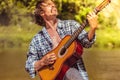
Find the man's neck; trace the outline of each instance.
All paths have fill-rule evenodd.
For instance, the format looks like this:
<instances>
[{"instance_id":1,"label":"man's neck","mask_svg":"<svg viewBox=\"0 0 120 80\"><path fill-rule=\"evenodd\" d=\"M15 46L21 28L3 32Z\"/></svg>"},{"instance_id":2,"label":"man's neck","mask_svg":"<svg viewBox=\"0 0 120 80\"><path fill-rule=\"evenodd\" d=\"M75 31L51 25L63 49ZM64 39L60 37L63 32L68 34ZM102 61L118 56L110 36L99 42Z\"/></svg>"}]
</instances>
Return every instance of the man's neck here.
<instances>
[{"instance_id":1,"label":"man's neck","mask_svg":"<svg viewBox=\"0 0 120 80\"><path fill-rule=\"evenodd\" d=\"M53 20L46 21L46 29L56 30L58 20L57 19L57 18Z\"/></svg>"}]
</instances>

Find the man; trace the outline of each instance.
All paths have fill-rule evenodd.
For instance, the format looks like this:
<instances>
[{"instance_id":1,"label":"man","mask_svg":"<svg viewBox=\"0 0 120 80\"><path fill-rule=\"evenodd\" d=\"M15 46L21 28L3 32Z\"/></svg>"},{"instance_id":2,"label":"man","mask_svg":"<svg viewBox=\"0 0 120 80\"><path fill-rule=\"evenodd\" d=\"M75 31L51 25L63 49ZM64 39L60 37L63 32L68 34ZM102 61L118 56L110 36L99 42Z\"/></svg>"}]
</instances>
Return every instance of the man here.
<instances>
[{"instance_id":1,"label":"man","mask_svg":"<svg viewBox=\"0 0 120 80\"><path fill-rule=\"evenodd\" d=\"M36 23L43 27L43 28L40 32L35 35L30 44L28 56L27 54L26 69L30 74L32 78L33 77L34 78L37 71L43 67L49 65L49 64L53 64L54 62L57 58L55 54L56 53L46 54L50 51L55 48L64 37L69 34L70 36L79 26L80 28L80 24L77 22L73 20L61 20L57 18L58 12L56 7L53 1L49 0L41 0L41 1L37 3L35 11ZM94 12L87 14L87 18L90 26L90 29L87 34L87 32L83 30L79 35L77 38L77 39L82 46L86 48L87 48L91 47L95 40L95 31L97 27L97 17ZM76 69L77 68L71 67L73 68L69 68L65 74L64 79L65 80L88 80L87 75L82 75L82 71L81 72ZM83 72L87 72L84 70L78 65L80 71L81 68L83 71ZM82 62L82 66L84 67L84 65ZM81 74L78 73L80 72Z\"/></svg>"}]
</instances>

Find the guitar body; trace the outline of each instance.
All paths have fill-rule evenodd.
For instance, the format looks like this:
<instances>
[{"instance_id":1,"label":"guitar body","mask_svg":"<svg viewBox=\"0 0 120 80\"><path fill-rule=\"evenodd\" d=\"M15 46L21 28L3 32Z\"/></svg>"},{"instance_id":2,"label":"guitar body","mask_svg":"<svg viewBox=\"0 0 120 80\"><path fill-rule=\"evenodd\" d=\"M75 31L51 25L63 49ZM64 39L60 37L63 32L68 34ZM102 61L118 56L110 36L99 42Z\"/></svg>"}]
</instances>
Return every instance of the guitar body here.
<instances>
[{"instance_id":1,"label":"guitar body","mask_svg":"<svg viewBox=\"0 0 120 80\"><path fill-rule=\"evenodd\" d=\"M66 73L68 69L74 65L75 63L76 65L76 63L80 58L83 52L83 48L81 44L77 41L76 40L77 45L76 43L76 48L75 52L71 57L66 60L61 69L61 70L57 76L55 80L63 80Z\"/></svg>"},{"instance_id":2,"label":"guitar body","mask_svg":"<svg viewBox=\"0 0 120 80\"><path fill-rule=\"evenodd\" d=\"M61 55L60 52L63 47L70 38L71 36L68 35L64 37L61 41L57 47L48 53L46 54L55 53L57 57L57 59L54 64L47 66L45 66L39 70L38 74L39 74L42 80L55 80L56 76L58 75L61 69L63 64L66 60L67 59L71 56L72 56L72 55L75 51L76 46L76 42L74 41L67 49L65 53Z\"/></svg>"}]
</instances>

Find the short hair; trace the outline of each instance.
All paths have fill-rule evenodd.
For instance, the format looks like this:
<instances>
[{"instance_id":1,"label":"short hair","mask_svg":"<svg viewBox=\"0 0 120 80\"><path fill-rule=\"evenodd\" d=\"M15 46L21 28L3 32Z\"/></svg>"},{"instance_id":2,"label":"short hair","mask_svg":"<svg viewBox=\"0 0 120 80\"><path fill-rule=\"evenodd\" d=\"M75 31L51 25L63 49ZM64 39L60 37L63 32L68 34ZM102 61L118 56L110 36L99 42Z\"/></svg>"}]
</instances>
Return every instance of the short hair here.
<instances>
[{"instance_id":1,"label":"short hair","mask_svg":"<svg viewBox=\"0 0 120 80\"><path fill-rule=\"evenodd\" d=\"M42 7L42 3L48 3L52 1L54 4L53 0L41 0L39 1L38 1L36 5L34 14L35 16L35 23L41 26L45 26L45 23L43 19L40 15L40 14L43 10L42 9L43 5Z\"/></svg>"}]
</instances>

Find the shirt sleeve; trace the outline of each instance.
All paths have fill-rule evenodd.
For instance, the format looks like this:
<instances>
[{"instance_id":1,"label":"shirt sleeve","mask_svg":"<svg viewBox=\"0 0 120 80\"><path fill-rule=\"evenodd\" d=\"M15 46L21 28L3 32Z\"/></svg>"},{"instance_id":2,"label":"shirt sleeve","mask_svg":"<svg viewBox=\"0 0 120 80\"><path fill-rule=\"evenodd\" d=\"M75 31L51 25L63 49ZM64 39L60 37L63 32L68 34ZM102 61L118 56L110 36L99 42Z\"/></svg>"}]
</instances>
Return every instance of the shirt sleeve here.
<instances>
[{"instance_id":1,"label":"shirt sleeve","mask_svg":"<svg viewBox=\"0 0 120 80\"><path fill-rule=\"evenodd\" d=\"M82 45L83 47L87 48L91 47L94 42L95 42L96 38L95 33L94 36L91 41L90 39L89 41L88 36L88 32L87 32L84 30L82 30L80 34L78 36L78 40ZM79 28L80 26L81 25L77 22L73 20L71 23L73 24L72 31L73 32Z\"/></svg>"},{"instance_id":2,"label":"shirt sleeve","mask_svg":"<svg viewBox=\"0 0 120 80\"><path fill-rule=\"evenodd\" d=\"M32 78L34 78L36 74L36 72L34 68L34 63L38 60L37 51L35 47L35 45L34 40L30 43L29 50L27 56L27 58L25 68L28 73L29 73Z\"/></svg>"}]
</instances>

